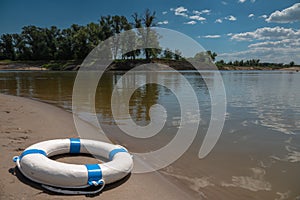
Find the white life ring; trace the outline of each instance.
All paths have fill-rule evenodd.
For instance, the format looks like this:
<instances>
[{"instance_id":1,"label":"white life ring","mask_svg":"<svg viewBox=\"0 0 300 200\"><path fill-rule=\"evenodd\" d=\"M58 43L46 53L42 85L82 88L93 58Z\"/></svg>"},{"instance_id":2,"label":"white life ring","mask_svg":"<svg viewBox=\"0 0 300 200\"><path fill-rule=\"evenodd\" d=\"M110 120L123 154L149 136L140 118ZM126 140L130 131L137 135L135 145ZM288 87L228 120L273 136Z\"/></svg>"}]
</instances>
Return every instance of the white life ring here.
<instances>
[{"instance_id":1,"label":"white life ring","mask_svg":"<svg viewBox=\"0 0 300 200\"><path fill-rule=\"evenodd\" d=\"M103 185L101 189L103 189L104 185L106 184L115 182L123 178L130 173L133 167L133 162L132 157L124 147L103 142L93 140L74 138L69 139L58 139L41 142L33 145L24 150L20 156L17 156L13 159L21 173L32 181L43 184L46 188L51 190L51 186L63 188L86 188L84 187ZM82 153L91 154L95 156L99 156L108 160L108 162L100 164L89 164L83 165L62 163L51 159L49 157L61 154L65 154L67 153L75 154Z\"/></svg>"}]
</instances>

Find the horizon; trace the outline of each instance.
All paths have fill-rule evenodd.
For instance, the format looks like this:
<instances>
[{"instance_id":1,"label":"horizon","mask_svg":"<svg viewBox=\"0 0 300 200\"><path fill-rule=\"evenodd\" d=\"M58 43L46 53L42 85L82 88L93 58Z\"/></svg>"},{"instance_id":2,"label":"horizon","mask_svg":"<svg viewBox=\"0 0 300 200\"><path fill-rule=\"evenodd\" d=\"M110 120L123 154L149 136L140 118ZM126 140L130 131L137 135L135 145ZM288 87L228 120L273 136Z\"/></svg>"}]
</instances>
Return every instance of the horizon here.
<instances>
[{"instance_id":1,"label":"horizon","mask_svg":"<svg viewBox=\"0 0 300 200\"><path fill-rule=\"evenodd\" d=\"M231 0L219 1L215 0L207 2L187 2L173 1L169 0L162 3L157 0L148 3L136 1L117 3L121 1L105 2L89 1L89 4L83 3L79 0L58 2L59 1L40 1L32 0L24 2L14 1L1 1L1 15L2 19L10 19L0 21L1 30L0 34L9 33L20 33L23 26L33 25L41 27L45 27L56 26L61 29L69 27L73 24L85 25L91 22L97 22L101 16L112 15L124 15L130 21L132 21L131 15L135 12L141 14L148 8L152 11L156 11L156 24L160 27L175 30L183 33L189 36L196 41L206 49L218 53L217 60L223 59L226 61L255 59L259 59L264 62L288 63L292 61L300 65L300 29L296 29L300 24L300 4L298 1L284 0L276 1L271 4L266 1L254 0Z\"/></svg>"}]
</instances>

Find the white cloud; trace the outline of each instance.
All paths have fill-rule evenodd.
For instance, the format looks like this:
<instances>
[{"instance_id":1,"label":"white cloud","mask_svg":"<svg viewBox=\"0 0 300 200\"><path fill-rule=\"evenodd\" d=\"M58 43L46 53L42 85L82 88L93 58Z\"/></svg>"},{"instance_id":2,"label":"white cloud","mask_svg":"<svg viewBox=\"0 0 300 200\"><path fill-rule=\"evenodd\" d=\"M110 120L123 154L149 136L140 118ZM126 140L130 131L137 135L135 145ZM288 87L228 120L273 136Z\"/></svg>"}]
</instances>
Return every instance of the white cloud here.
<instances>
[{"instance_id":1,"label":"white cloud","mask_svg":"<svg viewBox=\"0 0 300 200\"><path fill-rule=\"evenodd\" d=\"M231 37L231 39L239 41L251 41L255 39L258 40L269 40L296 39L300 37L300 30L294 30L290 28L286 28L275 26L277 27L266 27L260 28L252 32L247 32L235 34Z\"/></svg>"},{"instance_id":2,"label":"white cloud","mask_svg":"<svg viewBox=\"0 0 300 200\"><path fill-rule=\"evenodd\" d=\"M234 34L232 33L228 33L227 36L232 36Z\"/></svg>"},{"instance_id":3,"label":"white cloud","mask_svg":"<svg viewBox=\"0 0 300 200\"><path fill-rule=\"evenodd\" d=\"M166 20L158 22L159 25L165 25L169 23L167 22L169 21Z\"/></svg>"},{"instance_id":4,"label":"white cloud","mask_svg":"<svg viewBox=\"0 0 300 200\"><path fill-rule=\"evenodd\" d=\"M220 38L222 36L220 35L205 35L207 36L203 36L203 38L207 38L212 39Z\"/></svg>"},{"instance_id":5,"label":"white cloud","mask_svg":"<svg viewBox=\"0 0 300 200\"><path fill-rule=\"evenodd\" d=\"M192 13L196 15L201 15L203 13L201 11L193 10L193 12Z\"/></svg>"},{"instance_id":6,"label":"white cloud","mask_svg":"<svg viewBox=\"0 0 300 200\"><path fill-rule=\"evenodd\" d=\"M231 15L224 18L227 20L232 21L236 21L237 19L237 18Z\"/></svg>"},{"instance_id":7,"label":"white cloud","mask_svg":"<svg viewBox=\"0 0 300 200\"><path fill-rule=\"evenodd\" d=\"M191 16L188 18L195 20L201 21L205 21L206 19L206 18L196 15L192 16Z\"/></svg>"},{"instance_id":8,"label":"white cloud","mask_svg":"<svg viewBox=\"0 0 300 200\"><path fill-rule=\"evenodd\" d=\"M165 15L169 12L166 11L163 11L162 14Z\"/></svg>"},{"instance_id":9,"label":"white cloud","mask_svg":"<svg viewBox=\"0 0 300 200\"><path fill-rule=\"evenodd\" d=\"M219 18L220 19L216 19L215 23L222 23L223 21L223 20Z\"/></svg>"},{"instance_id":10,"label":"white cloud","mask_svg":"<svg viewBox=\"0 0 300 200\"><path fill-rule=\"evenodd\" d=\"M221 2L223 5L227 5L228 3L224 1L222 1Z\"/></svg>"},{"instance_id":11,"label":"white cloud","mask_svg":"<svg viewBox=\"0 0 300 200\"><path fill-rule=\"evenodd\" d=\"M190 22L186 22L183 24L193 25L197 23L196 21L188 21Z\"/></svg>"},{"instance_id":12,"label":"white cloud","mask_svg":"<svg viewBox=\"0 0 300 200\"><path fill-rule=\"evenodd\" d=\"M238 0L239 3L243 3L247 1L248 0ZM252 3L253 3L257 0L250 0L251 2Z\"/></svg>"},{"instance_id":13,"label":"white cloud","mask_svg":"<svg viewBox=\"0 0 300 200\"><path fill-rule=\"evenodd\" d=\"M267 18L269 16L265 15L261 15L261 16L258 17L260 18Z\"/></svg>"},{"instance_id":14,"label":"white cloud","mask_svg":"<svg viewBox=\"0 0 300 200\"><path fill-rule=\"evenodd\" d=\"M206 10L202 10L201 13L202 14L210 14L211 10L205 9Z\"/></svg>"},{"instance_id":15,"label":"white cloud","mask_svg":"<svg viewBox=\"0 0 300 200\"><path fill-rule=\"evenodd\" d=\"M290 28L285 28L276 26L278 27L265 27L257 29L252 32L247 32L235 34L226 34L233 39L239 41L256 41L249 45L247 50L231 53L224 53L218 55L219 59L230 60L236 60L259 59L263 62L288 63L294 60L296 63L300 63L300 29L295 30Z\"/></svg>"},{"instance_id":16,"label":"white cloud","mask_svg":"<svg viewBox=\"0 0 300 200\"><path fill-rule=\"evenodd\" d=\"M271 14L266 20L267 22L284 23L290 23L298 21L300 21L300 3L297 3L292 6L281 11L276 11Z\"/></svg>"},{"instance_id":17,"label":"white cloud","mask_svg":"<svg viewBox=\"0 0 300 200\"><path fill-rule=\"evenodd\" d=\"M192 13L197 16L199 16L203 14L209 15L211 12L211 10L206 9L201 11L195 10L193 10ZM206 18L202 17L202 20ZM190 17L192 17L191 15Z\"/></svg>"},{"instance_id":18,"label":"white cloud","mask_svg":"<svg viewBox=\"0 0 300 200\"><path fill-rule=\"evenodd\" d=\"M189 11L187 9L182 6L179 7L175 9L171 8L170 10L175 12L175 15L186 17L188 17L187 12Z\"/></svg>"},{"instance_id":19,"label":"white cloud","mask_svg":"<svg viewBox=\"0 0 300 200\"><path fill-rule=\"evenodd\" d=\"M247 50L243 51L236 52L230 53L222 53L218 55L218 59L221 59L229 61L239 60L260 59L260 62L281 63L288 63L292 61L296 63L300 63L300 49L299 47L297 48L251 48Z\"/></svg>"},{"instance_id":20,"label":"white cloud","mask_svg":"<svg viewBox=\"0 0 300 200\"><path fill-rule=\"evenodd\" d=\"M268 41L255 43L248 46L250 48L300 48L300 38L296 39L286 39L275 41Z\"/></svg>"},{"instance_id":21,"label":"white cloud","mask_svg":"<svg viewBox=\"0 0 300 200\"><path fill-rule=\"evenodd\" d=\"M255 16L252 12L251 14L248 15L249 18L251 18Z\"/></svg>"}]
</instances>

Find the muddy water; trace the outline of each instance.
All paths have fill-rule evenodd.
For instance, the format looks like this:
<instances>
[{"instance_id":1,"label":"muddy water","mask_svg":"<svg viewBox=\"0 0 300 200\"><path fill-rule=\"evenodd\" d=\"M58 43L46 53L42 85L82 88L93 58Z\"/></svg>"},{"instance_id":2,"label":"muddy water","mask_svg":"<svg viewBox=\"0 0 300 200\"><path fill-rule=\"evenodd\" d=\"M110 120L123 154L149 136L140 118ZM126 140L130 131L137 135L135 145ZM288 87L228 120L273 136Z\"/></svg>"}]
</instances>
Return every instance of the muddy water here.
<instances>
[{"instance_id":1,"label":"muddy water","mask_svg":"<svg viewBox=\"0 0 300 200\"><path fill-rule=\"evenodd\" d=\"M198 159L198 153L209 124L211 112L211 101L208 90L217 87L214 83L215 72L203 72L202 77L193 72L184 72L183 74L192 86L197 96L199 105L201 118L197 136L192 144L180 159L160 171L174 183L179 185L197 199L300 199L300 74L289 72L274 72L235 71L231 72L221 72L226 90L227 110L224 127L220 138L213 150L205 159ZM162 130L156 135L147 139L139 139L124 134L118 127L112 116L111 107L111 94L119 79L123 74L119 72L113 72L105 75L100 81L96 97L96 109L99 122L110 139L127 147L133 152L147 152L160 149L173 139L180 126L181 113L179 108L181 103L171 91L171 89L179 93L183 93L187 90L176 73L162 72L152 73L150 79L164 80L169 88L153 84L141 87L133 93L129 105L129 112L131 117L137 125L144 126L150 123L149 111L152 105L161 104L165 108L167 115L167 120ZM76 73L72 72L0 72L0 92L44 101L71 111L72 91ZM139 72L129 76L128 80L124 80L124 87L145 78L145 74ZM82 113L82 117L88 120L88 108ZM203 76L209 81L204 83Z\"/></svg>"}]
</instances>

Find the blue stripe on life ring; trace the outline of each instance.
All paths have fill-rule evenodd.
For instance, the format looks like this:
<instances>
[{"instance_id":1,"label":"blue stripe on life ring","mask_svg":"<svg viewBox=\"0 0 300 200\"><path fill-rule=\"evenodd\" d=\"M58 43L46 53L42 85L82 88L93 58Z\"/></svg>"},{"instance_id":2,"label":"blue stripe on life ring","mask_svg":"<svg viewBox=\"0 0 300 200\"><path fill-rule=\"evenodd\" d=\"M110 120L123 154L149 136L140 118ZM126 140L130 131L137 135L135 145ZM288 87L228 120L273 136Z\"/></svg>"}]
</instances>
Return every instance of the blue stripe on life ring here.
<instances>
[{"instance_id":1,"label":"blue stripe on life ring","mask_svg":"<svg viewBox=\"0 0 300 200\"><path fill-rule=\"evenodd\" d=\"M19 161L20 160L25 156L29 154L41 154L45 156L47 156L46 152L42 150L38 149L27 149L29 150L25 150L19 157Z\"/></svg>"},{"instance_id":2,"label":"blue stripe on life ring","mask_svg":"<svg viewBox=\"0 0 300 200\"><path fill-rule=\"evenodd\" d=\"M123 148L120 148L112 150L109 154L109 160L112 160L115 155L116 154L120 152L129 152L125 149Z\"/></svg>"},{"instance_id":3,"label":"blue stripe on life ring","mask_svg":"<svg viewBox=\"0 0 300 200\"><path fill-rule=\"evenodd\" d=\"M70 138L70 153L72 154L76 154L80 153L81 143L79 138Z\"/></svg>"},{"instance_id":4,"label":"blue stripe on life ring","mask_svg":"<svg viewBox=\"0 0 300 200\"><path fill-rule=\"evenodd\" d=\"M101 167L97 164L87 164L84 166L86 166L88 173L88 184L91 185L95 185L94 182L98 184L100 184L102 180L102 172Z\"/></svg>"}]
</instances>

